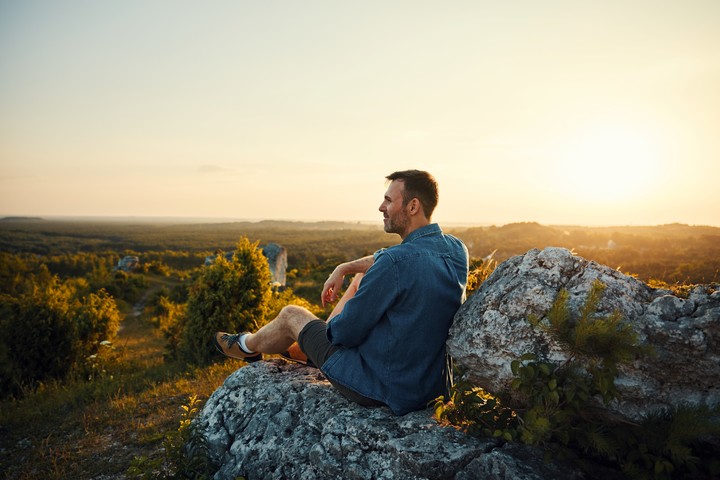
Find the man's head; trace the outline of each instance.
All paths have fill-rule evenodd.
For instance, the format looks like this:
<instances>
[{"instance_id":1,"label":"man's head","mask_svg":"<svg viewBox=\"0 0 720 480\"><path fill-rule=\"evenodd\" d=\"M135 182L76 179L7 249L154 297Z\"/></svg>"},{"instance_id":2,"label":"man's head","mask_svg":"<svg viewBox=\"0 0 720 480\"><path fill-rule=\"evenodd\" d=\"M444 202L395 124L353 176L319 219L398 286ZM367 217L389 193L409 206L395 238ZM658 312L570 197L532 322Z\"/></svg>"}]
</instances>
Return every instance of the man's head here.
<instances>
[{"instance_id":1,"label":"man's head","mask_svg":"<svg viewBox=\"0 0 720 480\"><path fill-rule=\"evenodd\" d=\"M429 222L433 212L438 202L438 186L434 177L426 171L414 170L408 170L395 172L385 178L389 181L402 181L404 185L403 199L406 206L414 197L418 199L422 207L426 218Z\"/></svg>"},{"instance_id":2,"label":"man's head","mask_svg":"<svg viewBox=\"0 0 720 480\"><path fill-rule=\"evenodd\" d=\"M415 229L428 224L438 201L437 181L427 172L415 170L406 170L392 173L386 177L389 182L389 186L379 210L384 213L384 228L386 232L399 234L403 239Z\"/></svg>"}]
</instances>

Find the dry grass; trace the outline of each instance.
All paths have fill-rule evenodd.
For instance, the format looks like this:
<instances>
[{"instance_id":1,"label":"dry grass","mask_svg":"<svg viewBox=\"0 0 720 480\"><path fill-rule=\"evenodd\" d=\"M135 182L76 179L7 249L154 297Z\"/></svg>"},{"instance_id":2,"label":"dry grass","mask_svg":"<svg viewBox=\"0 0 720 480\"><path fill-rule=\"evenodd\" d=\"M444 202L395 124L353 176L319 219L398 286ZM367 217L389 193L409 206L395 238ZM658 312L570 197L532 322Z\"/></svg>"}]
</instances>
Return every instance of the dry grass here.
<instances>
[{"instance_id":1,"label":"dry grass","mask_svg":"<svg viewBox=\"0 0 720 480\"><path fill-rule=\"evenodd\" d=\"M91 381L75 380L44 385L20 399L3 401L0 405L0 470L5 478L22 479L54 479L125 478L124 474L134 458L142 456L152 459L162 455L162 440L167 433L177 428L182 410L190 395L195 394L204 402L229 374L244 364L239 361L228 360L202 369L187 370L176 364L164 362L164 340L145 318L134 316L130 307L123 309L127 315L113 350L102 353L105 373Z\"/></svg>"}]
</instances>

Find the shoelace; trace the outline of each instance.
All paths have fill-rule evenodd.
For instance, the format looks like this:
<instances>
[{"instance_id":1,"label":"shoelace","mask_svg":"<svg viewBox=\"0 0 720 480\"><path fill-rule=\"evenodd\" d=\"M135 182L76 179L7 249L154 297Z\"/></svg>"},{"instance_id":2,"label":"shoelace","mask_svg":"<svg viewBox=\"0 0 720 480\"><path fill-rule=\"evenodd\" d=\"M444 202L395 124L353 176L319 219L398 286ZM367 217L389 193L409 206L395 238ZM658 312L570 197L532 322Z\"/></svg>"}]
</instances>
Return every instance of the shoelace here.
<instances>
[{"instance_id":1,"label":"shoelace","mask_svg":"<svg viewBox=\"0 0 720 480\"><path fill-rule=\"evenodd\" d=\"M238 343L238 347L239 346L239 342L238 341L240 337L240 334L234 334L232 335L226 334L222 336L222 340L227 342L227 348L231 348L234 343ZM242 348L239 349L242 351Z\"/></svg>"}]
</instances>

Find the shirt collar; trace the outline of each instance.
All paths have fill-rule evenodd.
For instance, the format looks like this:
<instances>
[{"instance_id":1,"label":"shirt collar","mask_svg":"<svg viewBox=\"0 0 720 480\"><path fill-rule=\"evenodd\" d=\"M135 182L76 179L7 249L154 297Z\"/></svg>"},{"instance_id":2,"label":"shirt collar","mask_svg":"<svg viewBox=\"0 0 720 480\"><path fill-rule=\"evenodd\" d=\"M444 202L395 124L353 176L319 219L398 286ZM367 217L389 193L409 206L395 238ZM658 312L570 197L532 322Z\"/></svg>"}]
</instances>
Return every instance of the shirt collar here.
<instances>
[{"instance_id":1,"label":"shirt collar","mask_svg":"<svg viewBox=\"0 0 720 480\"><path fill-rule=\"evenodd\" d=\"M435 234L442 233L442 231L437 223L432 223L414 230L401 242L404 243L410 242L420 237Z\"/></svg>"}]
</instances>

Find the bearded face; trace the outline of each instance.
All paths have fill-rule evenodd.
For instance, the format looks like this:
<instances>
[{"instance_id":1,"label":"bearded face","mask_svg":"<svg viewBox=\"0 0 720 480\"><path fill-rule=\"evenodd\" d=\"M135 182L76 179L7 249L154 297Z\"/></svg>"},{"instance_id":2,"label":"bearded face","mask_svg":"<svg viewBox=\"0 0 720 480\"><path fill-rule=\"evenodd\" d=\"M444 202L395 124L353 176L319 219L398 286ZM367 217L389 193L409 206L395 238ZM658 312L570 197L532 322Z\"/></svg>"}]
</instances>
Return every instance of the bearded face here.
<instances>
[{"instance_id":1,"label":"bearded face","mask_svg":"<svg viewBox=\"0 0 720 480\"><path fill-rule=\"evenodd\" d=\"M384 231L388 233L395 233L404 238L410 224L410 218L406 206L403 202L404 182L400 180L396 180L391 182L385 195L384 200L378 209L383 213Z\"/></svg>"}]
</instances>

